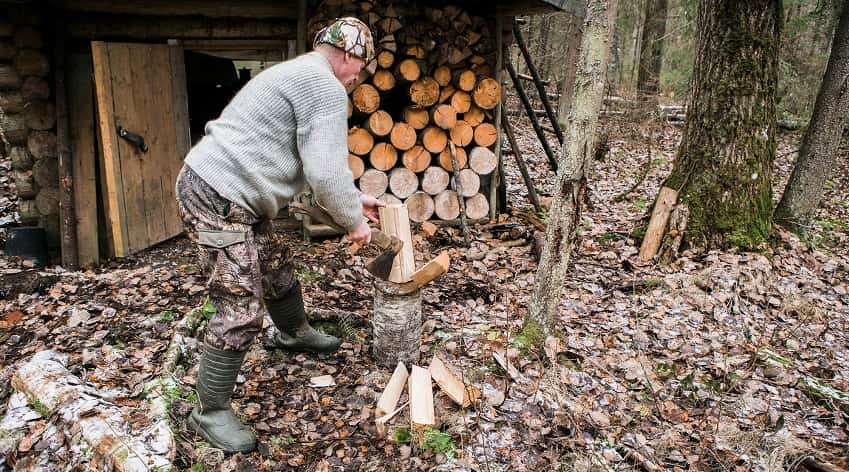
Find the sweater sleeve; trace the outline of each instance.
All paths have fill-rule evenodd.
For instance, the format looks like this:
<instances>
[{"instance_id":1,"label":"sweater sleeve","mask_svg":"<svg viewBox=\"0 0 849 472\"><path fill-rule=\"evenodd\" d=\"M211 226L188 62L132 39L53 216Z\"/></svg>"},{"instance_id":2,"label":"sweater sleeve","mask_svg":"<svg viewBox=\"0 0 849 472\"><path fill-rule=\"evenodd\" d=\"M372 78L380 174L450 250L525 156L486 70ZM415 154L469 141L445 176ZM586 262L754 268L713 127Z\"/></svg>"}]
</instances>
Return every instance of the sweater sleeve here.
<instances>
[{"instance_id":1,"label":"sweater sleeve","mask_svg":"<svg viewBox=\"0 0 849 472\"><path fill-rule=\"evenodd\" d=\"M347 102L344 88L338 83L329 84L324 81L315 81L304 88L298 97L294 109L297 121L297 145L306 181L310 186L317 201L339 225L350 231L360 224L364 219L360 193L355 186L352 174L347 164Z\"/></svg>"}]
</instances>

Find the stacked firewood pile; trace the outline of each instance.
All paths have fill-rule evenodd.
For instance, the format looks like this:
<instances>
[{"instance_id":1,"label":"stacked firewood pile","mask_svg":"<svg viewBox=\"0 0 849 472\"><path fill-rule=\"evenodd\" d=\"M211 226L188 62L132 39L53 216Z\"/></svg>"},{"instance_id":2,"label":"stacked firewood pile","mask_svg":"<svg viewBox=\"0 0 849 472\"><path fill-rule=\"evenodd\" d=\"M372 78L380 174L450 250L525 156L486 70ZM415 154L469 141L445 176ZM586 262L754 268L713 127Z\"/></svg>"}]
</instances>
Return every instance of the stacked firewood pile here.
<instances>
[{"instance_id":1,"label":"stacked firewood pile","mask_svg":"<svg viewBox=\"0 0 849 472\"><path fill-rule=\"evenodd\" d=\"M489 214L489 201L482 191L489 183L489 177L498 166L494 148L498 132L494 124L494 110L501 99L501 88L494 76L496 52L487 21L453 5L442 8L417 8L412 3L384 4L376 2L339 3L335 0L333 5L325 5L319 10L326 16L312 20L310 31L316 31L333 20L332 14L357 16L371 27L375 38L376 59L369 67L371 73L365 73L349 93L349 164L360 190L389 203L406 203L411 221L421 222L435 217L442 220L455 220L460 214L460 198L464 198L466 215L475 220Z\"/></svg>"}]
</instances>

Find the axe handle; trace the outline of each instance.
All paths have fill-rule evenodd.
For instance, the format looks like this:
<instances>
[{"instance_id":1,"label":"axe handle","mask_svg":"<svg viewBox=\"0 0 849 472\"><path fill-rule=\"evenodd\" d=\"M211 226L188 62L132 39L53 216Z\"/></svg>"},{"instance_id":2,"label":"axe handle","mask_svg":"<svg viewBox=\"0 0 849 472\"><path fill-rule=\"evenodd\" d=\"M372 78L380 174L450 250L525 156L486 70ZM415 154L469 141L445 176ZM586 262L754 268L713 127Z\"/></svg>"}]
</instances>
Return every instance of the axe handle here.
<instances>
[{"instance_id":1,"label":"axe handle","mask_svg":"<svg viewBox=\"0 0 849 472\"><path fill-rule=\"evenodd\" d=\"M290 203L290 207L294 212L306 215L315 220L345 234L349 232L339 225L322 209L318 207L306 206L299 203ZM393 243L393 237L373 227L371 237L372 243L384 249L391 247ZM350 254L354 254L359 251L361 245L357 243L352 243L347 250Z\"/></svg>"}]
</instances>

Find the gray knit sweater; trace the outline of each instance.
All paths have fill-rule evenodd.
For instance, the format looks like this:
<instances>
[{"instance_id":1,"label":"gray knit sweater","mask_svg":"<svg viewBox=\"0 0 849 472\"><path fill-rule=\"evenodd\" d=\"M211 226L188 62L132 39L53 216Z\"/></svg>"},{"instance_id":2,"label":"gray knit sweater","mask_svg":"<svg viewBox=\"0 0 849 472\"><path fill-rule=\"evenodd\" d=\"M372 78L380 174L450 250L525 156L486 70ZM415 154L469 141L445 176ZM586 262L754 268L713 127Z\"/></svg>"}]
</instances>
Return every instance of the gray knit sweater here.
<instances>
[{"instance_id":1,"label":"gray knit sweater","mask_svg":"<svg viewBox=\"0 0 849 472\"><path fill-rule=\"evenodd\" d=\"M206 125L204 137L191 150L184 162L223 197L248 209L256 216L273 218L308 182L318 202L342 226L350 231L363 221L361 202L347 163L347 102L345 88L335 77L328 61L316 51L269 68L250 80L223 110L220 117Z\"/></svg>"}]
</instances>

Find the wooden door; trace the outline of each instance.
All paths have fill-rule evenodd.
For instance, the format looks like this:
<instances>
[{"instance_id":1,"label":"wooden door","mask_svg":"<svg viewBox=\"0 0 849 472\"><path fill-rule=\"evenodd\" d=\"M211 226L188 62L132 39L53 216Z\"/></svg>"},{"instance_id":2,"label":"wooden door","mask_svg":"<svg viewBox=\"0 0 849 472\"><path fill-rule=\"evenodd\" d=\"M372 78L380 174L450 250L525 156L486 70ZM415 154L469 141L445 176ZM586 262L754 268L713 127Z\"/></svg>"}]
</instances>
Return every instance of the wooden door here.
<instances>
[{"instance_id":1,"label":"wooden door","mask_svg":"<svg viewBox=\"0 0 849 472\"><path fill-rule=\"evenodd\" d=\"M180 46L166 45L91 42L99 138L102 151L102 181L104 211L112 255L120 257L139 251L179 234L182 230L174 195L174 184L190 143L183 50ZM146 149L120 135L122 129L128 132L125 136L139 135L143 138Z\"/></svg>"}]
</instances>

